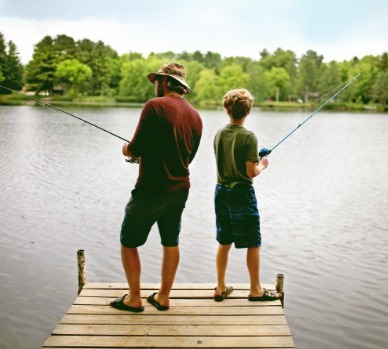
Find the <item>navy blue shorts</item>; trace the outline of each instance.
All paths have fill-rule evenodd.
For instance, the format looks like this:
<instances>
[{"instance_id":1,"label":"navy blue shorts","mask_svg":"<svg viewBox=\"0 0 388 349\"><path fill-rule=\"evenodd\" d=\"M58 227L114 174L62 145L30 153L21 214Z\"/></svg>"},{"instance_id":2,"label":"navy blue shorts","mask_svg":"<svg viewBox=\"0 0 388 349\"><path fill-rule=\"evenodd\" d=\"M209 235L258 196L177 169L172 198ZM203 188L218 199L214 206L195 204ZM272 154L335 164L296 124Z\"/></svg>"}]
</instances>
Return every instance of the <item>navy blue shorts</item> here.
<instances>
[{"instance_id":1,"label":"navy blue shorts","mask_svg":"<svg viewBox=\"0 0 388 349\"><path fill-rule=\"evenodd\" d=\"M123 246L130 248L138 247L142 245L146 242L152 226L157 222L162 245L168 247L178 246L179 242L179 236L181 228L181 218L186 202L188 198L189 190L181 190L176 192L172 192L160 194L153 194L134 189L130 199L125 209L125 214L121 229L120 241Z\"/></svg>"},{"instance_id":2,"label":"navy blue shorts","mask_svg":"<svg viewBox=\"0 0 388 349\"><path fill-rule=\"evenodd\" d=\"M234 188L228 188L221 185L217 184L215 191L215 206L217 233L217 241L223 245L234 243L236 248L261 247L260 219L255 192L253 186Z\"/></svg>"}]
</instances>

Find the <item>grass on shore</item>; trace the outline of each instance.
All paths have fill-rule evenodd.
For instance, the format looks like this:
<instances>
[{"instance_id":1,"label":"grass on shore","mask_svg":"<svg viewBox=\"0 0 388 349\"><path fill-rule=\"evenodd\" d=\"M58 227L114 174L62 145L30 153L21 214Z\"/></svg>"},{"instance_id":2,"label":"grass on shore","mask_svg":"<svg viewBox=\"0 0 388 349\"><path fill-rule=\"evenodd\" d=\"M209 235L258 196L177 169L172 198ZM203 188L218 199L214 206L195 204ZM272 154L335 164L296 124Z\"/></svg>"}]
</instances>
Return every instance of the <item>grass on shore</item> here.
<instances>
[{"instance_id":1,"label":"grass on shore","mask_svg":"<svg viewBox=\"0 0 388 349\"><path fill-rule=\"evenodd\" d=\"M95 96L72 98L68 96L57 96L50 98L38 97L32 96L41 100L45 103L56 105L60 105L76 107L142 107L143 103L135 102L128 98ZM346 102L337 103L333 102L324 107L325 110L348 111L365 111L388 112L388 106L384 106L380 104L368 104L368 105ZM313 103L284 102L266 101L265 102L255 103L255 107L260 107L267 110L293 110L297 109L314 110L318 108L321 104ZM15 94L9 94L5 95L0 95L0 105L34 105L38 103L21 95ZM208 105L200 105L200 108L205 109L207 108L212 109L222 106Z\"/></svg>"}]
</instances>

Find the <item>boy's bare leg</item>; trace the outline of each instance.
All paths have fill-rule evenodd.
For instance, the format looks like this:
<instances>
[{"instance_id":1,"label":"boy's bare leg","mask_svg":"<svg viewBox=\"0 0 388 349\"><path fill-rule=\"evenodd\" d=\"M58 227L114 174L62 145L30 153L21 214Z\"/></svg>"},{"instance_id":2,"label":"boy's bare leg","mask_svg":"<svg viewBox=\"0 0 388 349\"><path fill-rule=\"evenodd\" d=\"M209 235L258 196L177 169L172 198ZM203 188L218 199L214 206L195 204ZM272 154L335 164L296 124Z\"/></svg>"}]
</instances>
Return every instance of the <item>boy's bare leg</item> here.
<instances>
[{"instance_id":1,"label":"boy's bare leg","mask_svg":"<svg viewBox=\"0 0 388 349\"><path fill-rule=\"evenodd\" d=\"M247 265L250 277L250 295L254 297L259 297L264 294L264 290L261 286L260 279L260 247L251 247L247 249Z\"/></svg>"},{"instance_id":2,"label":"boy's bare leg","mask_svg":"<svg viewBox=\"0 0 388 349\"><path fill-rule=\"evenodd\" d=\"M220 295L225 291L226 287L226 280L225 280L228 261L228 257L230 249L232 245L231 244L227 245L223 245L219 244L216 257L217 277L217 288L215 292L215 295Z\"/></svg>"}]
</instances>

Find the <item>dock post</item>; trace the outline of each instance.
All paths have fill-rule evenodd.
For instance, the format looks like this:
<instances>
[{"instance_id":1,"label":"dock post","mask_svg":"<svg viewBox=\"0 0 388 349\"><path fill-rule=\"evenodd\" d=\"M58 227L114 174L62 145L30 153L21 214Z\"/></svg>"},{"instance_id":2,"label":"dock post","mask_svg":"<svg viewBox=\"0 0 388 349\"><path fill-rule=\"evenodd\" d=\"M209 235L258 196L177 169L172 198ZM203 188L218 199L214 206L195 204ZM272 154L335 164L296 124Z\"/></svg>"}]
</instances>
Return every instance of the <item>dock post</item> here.
<instances>
[{"instance_id":1,"label":"dock post","mask_svg":"<svg viewBox=\"0 0 388 349\"><path fill-rule=\"evenodd\" d=\"M85 255L84 250L78 250L77 253L78 274L78 296L82 290L83 287L86 283L85 264Z\"/></svg>"},{"instance_id":2,"label":"dock post","mask_svg":"<svg viewBox=\"0 0 388 349\"><path fill-rule=\"evenodd\" d=\"M282 306L284 309L284 275L282 274L277 274L276 279L276 289L277 293L281 294L281 300Z\"/></svg>"}]
</instances>

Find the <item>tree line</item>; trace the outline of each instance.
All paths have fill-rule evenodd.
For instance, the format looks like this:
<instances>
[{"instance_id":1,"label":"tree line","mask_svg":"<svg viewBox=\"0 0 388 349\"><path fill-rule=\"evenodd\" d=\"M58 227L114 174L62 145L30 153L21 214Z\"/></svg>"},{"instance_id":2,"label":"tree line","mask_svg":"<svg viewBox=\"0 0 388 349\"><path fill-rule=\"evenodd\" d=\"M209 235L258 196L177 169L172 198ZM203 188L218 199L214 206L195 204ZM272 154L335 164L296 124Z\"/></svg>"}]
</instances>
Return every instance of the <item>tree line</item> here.
<instances>
[{"instance_id":1,"label":"tree line","mask_svg":"<svg viewBox=\"0 0 388 349\"><path fill-rule=\"evenodd\" d=\"M179 62L186 66L187 80L193 91L187 97L191 102L201 104L218 104L227 90L238 87L250 89L257 102L268 100L279 101L301 101L307 103L334 90L360 72L360 77L336 99L345 103L372 104L378 103L385 107L388 96L388 56L386 52L377 56L370 55L341 62L333 61L326 63L323 56L310 49L299 58L293 51L279 48L271 53L264 49L256 60L242 56L224 57L217 53L209 51L205 54L199 51L175 53L171 51L159 53L152 53L145 57L140 53L130 52L122 55L101 41L96 42L86 39L77 41L66 35L46 36L34 46L33 57L24 67L21 63L16 45L12 41L6 42L4 36L0 32L0 85L17 90L34 91L38 94L44 93L48 95L63 94L71 98L86 96L97 96L114 97L117 101L144 102L153 95L153 86L145 78L148 73L157 70L162 64L172 61Z\"/></svg>"}]
</instances>

